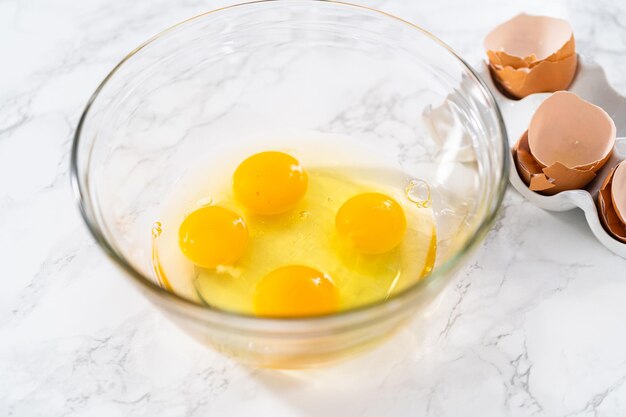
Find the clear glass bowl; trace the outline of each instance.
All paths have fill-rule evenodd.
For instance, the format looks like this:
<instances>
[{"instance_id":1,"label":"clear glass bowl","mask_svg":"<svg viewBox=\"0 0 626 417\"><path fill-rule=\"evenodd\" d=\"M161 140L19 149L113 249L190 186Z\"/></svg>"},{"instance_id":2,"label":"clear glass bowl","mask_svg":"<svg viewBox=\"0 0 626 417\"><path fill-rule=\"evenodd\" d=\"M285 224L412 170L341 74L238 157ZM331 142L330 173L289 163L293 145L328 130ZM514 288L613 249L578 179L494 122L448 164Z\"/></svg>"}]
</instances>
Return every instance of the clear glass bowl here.
<instances>
[{"instance_id":1,"label":"clear glass bowl","mask_svg":"<svg viewBox=\"0 0 626 417\"><path fill-rule=\"evenodd\" d=\"M440 40L408 22L375 10L339 2L297 1L257 2L234 6L197 16L164 31L134 50L115 67L94 93L77 127L72 156L72 180L86 224L101 247L154 304L193 336L242 361L256 365L286 368L311 366L347 355L386 337L418 312L424 313L454 271L482 239L494 219L503 197L508 169L507 140L500 113L490 92L471 68ZM205 306L182 292L172 292L162 287L153 272L151 230L163 203L177 182L204 155L220 152L220 144L238 137L283 130L345 135L380 149L393 157L407 173L428 183L438 228L437 264L431 275L383 302L332 315L298 319L272 319L234 314Z\"/></svg>"}]
</instances>

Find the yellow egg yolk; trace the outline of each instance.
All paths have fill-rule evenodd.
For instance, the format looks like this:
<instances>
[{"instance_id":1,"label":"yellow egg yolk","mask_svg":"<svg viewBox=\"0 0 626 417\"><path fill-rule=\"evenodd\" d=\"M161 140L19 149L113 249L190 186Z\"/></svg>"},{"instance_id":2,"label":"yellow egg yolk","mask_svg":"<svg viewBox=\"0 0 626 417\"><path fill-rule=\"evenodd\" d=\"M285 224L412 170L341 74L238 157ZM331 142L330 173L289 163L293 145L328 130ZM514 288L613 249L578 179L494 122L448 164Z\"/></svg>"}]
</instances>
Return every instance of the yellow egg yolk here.
<instances>
[{"instance_id":1,"label":"yellow egg yolk","mask_svg":"<svg viewBox=\"0 0 626 417\"><path fill-rule=\"evenodd\" d=\"M285 212L293 207L303 196L307 190L308 179L298 160L287 154L275 151L268 151L253 155L242 162L235 171L233 178L233 190L236 197L247 209L256 214L265 215L273 215Z\"/></svg>"},{"instance_id":2,"label":"yellow egg yolk","mask_svg":"<svg viewBox=\"0 0 626 417\"><path fill-rule=\"evenodd\" d=\"M238 260L244 253L248 244L249 236L247 225L241 216L231 210L218 206L207 206L196 210L186 217L179 228L179 245L184 255L194 264L206 268L214 268L220 265L229 265Z\"/></svg>"},{"instance_id":3,"label":"yellow egg yolk","mask_svg":"<svg viewBox=\"0 0 626 417\"><path fill-rule=\"evenodd\" d=\"M363 193L355 196L346 201L337 212L335 224L339 235L349 240L362 254L380 254L390 251L400 244L406 231L406 218L403 210L399 203L389 196L381 193Z\"/></svg>"},{"instance_id":4,"label":"yellow egg yolk","mask_svg":"<svg viewBox=\"0 0 626 417\"><path fill-rule=\"evenodd\" d=\"M329 276L311 267L300 265L287 265L279 268L271 272L262 279L257 286L254 301L254 308L257 315L273 317L299 317L331 313L337 310L339 305L339 294L336 286Z\"/></svg>"}]
</instances>

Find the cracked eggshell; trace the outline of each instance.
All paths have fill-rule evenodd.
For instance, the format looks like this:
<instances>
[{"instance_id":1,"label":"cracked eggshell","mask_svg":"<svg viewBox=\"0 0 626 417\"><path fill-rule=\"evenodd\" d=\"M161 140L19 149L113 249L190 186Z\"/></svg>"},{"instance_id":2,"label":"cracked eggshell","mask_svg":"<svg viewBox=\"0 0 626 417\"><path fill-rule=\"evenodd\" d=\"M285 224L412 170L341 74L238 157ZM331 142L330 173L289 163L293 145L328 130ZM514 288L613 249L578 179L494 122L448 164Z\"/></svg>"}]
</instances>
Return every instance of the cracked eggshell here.
<instances>
[{"instance_id":1,"label":"cracked eggshell","mask_svg":"<svg viewBox=\"0 0 626 417\"><path fill-rule=\"evenodd\" d=\"M559 91L567 89L571 83L576 72L577 64L577 55L575 54L556 62L546 61L542 61L532 68L524 68L516 69L510 66L498 67L490 64L490 70L497 83L507 92L516 98L522 98L534 93Z\"/></svg>"},{"instance_id":2,"label":"cracked eggshell","mask_svg":"<svg viewBox=\"0 0 626 417\"><path fill-rule=\"evenodd\" d=\"M534 191L542 191L554 188L554 184L543 174L541 165L539 165L531 154L528 145L528 136L526 130L522 136L515 145L513 149L513 158L518 172L522 179L529 188Z\"/></svg>"},{"instance_id":3,"label":"cracked eggshell","mask_svg":"<svg viewBox=\"0 0 626 417\"><path fill-rule=\"evenodd\" d=\"M596 174L590 170L571 169L558 162L548 167L544 167L539 164L530 151L528 144L528 132L527 130L513 148L513 157L519 174L531 191L535 191L545 195L553 195L562 191L573 189L579 189L584 187L595 178Z\"/></svg>"},{"instance_id":4,"label":"cracked eggshell","mask_svg":"<svg viewBox=\"0 0 626 417\"><path fill-rule=\"evenodd\" d=\"M535 63L546 60L556 62L575 53L575 43L571 26L567 21L553 17L530 15L522 13L501 24L492 30L485 38L484 46L492 64L517 68L531 67Z\"/></svg>"},{"instance_id":5,"label":"cracked eggshell","mask_svg":"<svg viewBox=\"0 0 626 417\"><path fill-rule=\"evenodd\" d=\"M570 170L589 171L595 172L601 168L611 156L615 142L616 128L612 119L603 109L580 98L576 94L564 91L560 91L553 94L541 103L532 117L528 131L528 140L530 152L540 165L547 167L559 163Z\"/></svg>"},{"instance_id":6,"label":"cracked eggshell","mask_svg":"<svg viewBox=\"0 0 626 417\"><path fill-rule=\"evenodd\" d=\"M522 98L532 93L557 91L566 89L571 83L575 75L577 66L577 56L575 50L575 41L571 27L567 21L550 17L521 14L496 27L485 39L484 45L487 52L490 70L494 78L503 89L515 97Z\"/></svg>"},{"instance_id":7,"label":"cracked eggshell","mask_svg":"<svg viewBox=\"0 0 626 417\"><path fill-rule=\"evenodd\" d=\"M570 168L558 162L557 162L552 165L543 169L544 174L551 179L555 186L555 187L547 191L551 195L565 190L582 189L595 178L596 173L590 170L582 170Z\"/></svg>"},{"instance_id":8,"label":"cracked eggshell","mask_svg":"<svg viewBox=\"0 0 626 417\"><path fill-rule=\"evenodd\" d=\"M598 212L601 222L605 228L611 235L622 243L626 243L626 226L616 212L612 194L615 174L618 168L625 165L623 161L609 173L603 183L598 193L597 200Z\"/></svg>"},{"instance_id":9,"label":"cracked eggshell","mask_svg":"<svg viewBox=\"0 0 626 417\"><path fill-rule=\"evenodd\" d=\"M531 179L529 184L529 188L533 191L539 192L543 194L547 194L550 195L555 194L559 191L549 191L555 189L554 183L544 175L540 174L538 175L534 175Z\"/></svg>"},{"instance_id":10,"label":"cracked eggshell","mask_svg":"<svg viewBox=\"0 0 626 417\"><path fill-rule=\"evenodd\" d=\"M613 171L613 175L611 189L611 194L613 206L616 214L624 226L626 223L626 162L622 161Z\"/></svg>"}]
</instances>

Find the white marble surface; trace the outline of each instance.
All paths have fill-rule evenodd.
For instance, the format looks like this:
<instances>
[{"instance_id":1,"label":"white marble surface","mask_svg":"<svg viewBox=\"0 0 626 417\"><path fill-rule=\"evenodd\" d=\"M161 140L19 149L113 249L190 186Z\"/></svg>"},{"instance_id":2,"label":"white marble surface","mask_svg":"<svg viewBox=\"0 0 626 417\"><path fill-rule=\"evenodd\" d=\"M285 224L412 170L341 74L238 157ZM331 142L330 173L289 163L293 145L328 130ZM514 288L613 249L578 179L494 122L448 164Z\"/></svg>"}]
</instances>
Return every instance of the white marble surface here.
<instances>
[{"instance_id":1,"label":"white marble surface","mask_svg":"<svg viewBox=\"0 0 626 417\"><path fill-rule=\"evenodd\" d=\"M190 340L158 313L104 257L83 226L69 188L68 157L73 132L85 102L98 83L129 50L153 34L182 19L230 2L185 0L87 1L0 0L0 256L3 274L0 295L0 416L346 416L626 416L626 261L611 254L593 238L580 212L549 213L534 207L510 190L499 221L471 262L448 287L430 321L417 323L374 351L330 369L284 373L245 368ZM563 16L573 23L580 52L603 64L614 87L626 96L626 3L613 1L542 1L461 0L427 1L360 0L428 28L472 62L479 62L483 35L494 25L520 11Z\"/></svg>"}]
</instances>

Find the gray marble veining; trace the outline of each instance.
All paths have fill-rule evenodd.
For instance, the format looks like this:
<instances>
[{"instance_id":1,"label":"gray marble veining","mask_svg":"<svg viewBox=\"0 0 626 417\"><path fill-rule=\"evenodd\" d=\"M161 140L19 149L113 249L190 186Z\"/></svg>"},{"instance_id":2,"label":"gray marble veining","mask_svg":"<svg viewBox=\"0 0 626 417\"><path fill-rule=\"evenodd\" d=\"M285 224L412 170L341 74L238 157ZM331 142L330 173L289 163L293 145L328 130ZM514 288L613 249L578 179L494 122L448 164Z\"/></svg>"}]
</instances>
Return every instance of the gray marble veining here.
<instances>
[{"instance_id":1,"label":"gray marble veining","mask_svg":"<svg viewBox=\"0 0 626 417\"><path fill-rule=\"evenodd\" d=\"M414 325L374 351L330 369L293 373L246 369L185 337L142 298L97 248L81 222L69 188L68 159L72 135L85 102L102 78L128 51L158 31L185 18L231 2L219 0L203 3L193 0L46 2L39 0L0 0L0 234L0 248L3 276L0 294L0 415L13 417L48 416L365 416L616 416L626 414L626 261L611 254L594 239L579 211L555 214L534 207L512 191L508 193L500 218L480 249L441 296L435 315ZM520 11L557 15L572 21L579 51L603 65L613 86L626 96L626 3L615 1L552 1L503 2L498 0L420 2L387 0L358 1L385 10L431 30L474 64L482 58L482 38L492 26Z\"/></svg>"}]
</instances>

